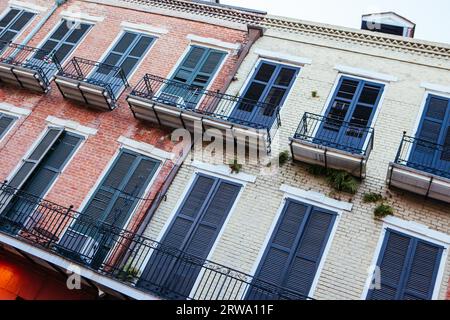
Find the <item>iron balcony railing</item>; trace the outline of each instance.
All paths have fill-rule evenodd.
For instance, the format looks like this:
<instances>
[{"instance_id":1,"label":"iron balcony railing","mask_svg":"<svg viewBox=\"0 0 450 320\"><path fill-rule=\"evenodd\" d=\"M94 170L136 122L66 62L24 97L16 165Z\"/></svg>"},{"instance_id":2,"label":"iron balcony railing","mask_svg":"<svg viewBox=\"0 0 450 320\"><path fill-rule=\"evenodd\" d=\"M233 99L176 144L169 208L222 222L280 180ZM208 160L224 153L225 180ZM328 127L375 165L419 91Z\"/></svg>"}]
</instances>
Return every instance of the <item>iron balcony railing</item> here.
<instances>
[{"instance_id":1,"label":"iron balcony railing","mask_svg":"<svg viewBox=\"0 0 450 320\"><path fill-rule=\"evenodd\" d=\"M293 138L322 146L338 149L353 154L368 156L373 148L374 136L374 129L369 127L358 125L358 118L351 122L342 121L342 119L322 116L306 112L303 117Z\"/></svg>"},{"instance_id":2,"label":"iron balcony railing","mask_svg":"<svg viewBox=\"0 0 450 320\"><path fill-rule=\"evenodd\" d=\"M112 103L115 104L120 96L121 92L127 87L129 86L126 75L121 67L111 65L95 61L93 61L77 57L73 57L68 63L67 62L58 74L60 76L72 79L81 82L83 82L100 87L107 91L108 95L112 98Z\"/></svg>"},{"instance_id":3,"label":"iron balcony railing","mask_svg":"<svg viewBox=\"0 0 450 320\"><path fill-rule=\"evenodd\" d=\"M404 133L395 161L395 163L409 167L445 178L450 179L450 145L444 145L438 144L422 139L409 136Z\"/></svg>"},{"instance_id":4,"label":"iron balcony railing","mask_svg":"<svg viewBox=\"0 0 450 320\"><path fill-rule=\"evenodd\" d=\"M150 292L167 299L212 300L239 300L243 299L262 300L268 299L297 300L312 299L299 293L258 279L234 269L192 255L131 232L97 220L73 210L42 199L11 187L4 183L0 183L0 232L22 239L33 245L86 267L101 274L146 292Z\"/></svg>"},{"instance_id":5,"label":"iron balcony railing","mask_svg":"<svg viewBox=\"0 0 450 320\"><path fill-rule=\"evenodd\" d=\"M133 90L131 95L151 100L176 107L182 109L187 110L220 120L256 129L267 130L270 136L272 130L276 131L281 124L279 112L281 108L276 105L252 100L203 89L192 85L188 85L175 81L162 78L154 75L146 74Z\"/></svg>"},{"instance_id":6,"label":"iron balcony railing","mask_svg":"<svg viewBox=\"0 0 450 320\"><path fill-rule=\"evenodd\" d=\"M10 42L0 42L0 63L6 64L32 70L37 72L43 81L45 86L48 87L54 74L61 69L59 61L53 53L45 50L24 45L17 44Z\"/></svg>"}]
</instances>

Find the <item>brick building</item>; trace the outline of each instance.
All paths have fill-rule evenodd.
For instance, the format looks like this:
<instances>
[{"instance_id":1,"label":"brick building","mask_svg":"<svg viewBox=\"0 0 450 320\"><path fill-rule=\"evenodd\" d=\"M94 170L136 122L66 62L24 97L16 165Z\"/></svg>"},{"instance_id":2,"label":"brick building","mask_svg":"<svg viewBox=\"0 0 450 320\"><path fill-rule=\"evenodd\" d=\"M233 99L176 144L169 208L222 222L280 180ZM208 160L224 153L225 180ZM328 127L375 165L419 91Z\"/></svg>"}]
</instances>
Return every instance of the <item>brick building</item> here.
<instances>
[{"instance_id":1,"label":"brick building","mask_svg":"<svg viewBox=\"0 0 450 320\"><path fill-rule=\"evenodd\" d=\"M450 226L450 163L447 158L450 117L450 46L405 37L317 24L266 15L261 12L192 1L120 0L78 0L59 5L27 43L28 47L7 44L3 52L0 97L0 109L4 131L0 141L0 177L8 182L2 186L0 240L6 250L24 253L61 271L77 266L82 275L87 297L94 286L118 298L125 296L138 299L443 299L448 298ZM53 1L38 1L27 8L36 14L12 41L21 44L50 10ZM189 143L172 143L171 132L182 127L192 132L196 147L188 154ZM196 140L203 130L206 137L227 138L212 152L211 145ZM68 30L58 29L63 20L75 21ZM22 6L13 1L2 8L5 12ZM35 48L49 48L51 53L41 53ZM66 154L64 161L52 154ZM32 55L37 60L21 59Z\"/></svg>"}]
</instances>

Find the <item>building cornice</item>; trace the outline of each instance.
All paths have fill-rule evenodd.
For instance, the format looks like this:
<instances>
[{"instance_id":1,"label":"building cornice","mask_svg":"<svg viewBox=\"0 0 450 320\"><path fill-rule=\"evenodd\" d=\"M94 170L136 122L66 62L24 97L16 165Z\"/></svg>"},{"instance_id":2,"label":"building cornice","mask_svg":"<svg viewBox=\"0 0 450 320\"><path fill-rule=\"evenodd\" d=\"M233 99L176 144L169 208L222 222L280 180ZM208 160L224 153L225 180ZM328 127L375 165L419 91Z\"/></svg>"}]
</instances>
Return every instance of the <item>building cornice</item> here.
<instances>
[{"instance_id":1,"label":"building cornice","mask_svg":"<svg viewBox=\"0 0 450 320\"><path fill-rule=\"evenodd\" d=\"M287 32L319 35L319 36L337 40L349 41L373 47L374 46L392 49L398 51L441 58L450 58L450 45L414 39L408 39L403 37L372 32L364 30L360 30L323 24L303 21L289 18L260 14L227 7L217 6L183 0L112 0L107 1L101 0L83 0L81 1L95 2L112 5L130 7L130 5L148 6L163 9L167 9L189 14L219 19L234 23L246 25L254 25Z\"/></svg>"}]
</instances>

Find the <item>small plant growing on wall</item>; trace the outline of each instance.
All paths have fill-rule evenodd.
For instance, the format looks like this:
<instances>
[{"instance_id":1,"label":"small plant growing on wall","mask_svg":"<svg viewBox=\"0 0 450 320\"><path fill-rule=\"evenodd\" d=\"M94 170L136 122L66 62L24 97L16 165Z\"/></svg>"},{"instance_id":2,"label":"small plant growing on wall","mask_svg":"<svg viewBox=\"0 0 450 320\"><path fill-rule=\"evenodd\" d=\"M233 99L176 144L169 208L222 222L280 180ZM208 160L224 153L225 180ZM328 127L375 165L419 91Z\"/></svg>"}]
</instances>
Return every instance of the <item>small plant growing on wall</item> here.
<instances>
[{"instance_id":1,"label":"small plant growing on wall","mask_svg":"<svg viewBox=\"0 0 450 320\"><path fill-rule=\"evenodd\" d=\"M118 276L119 279L126 282L133 282L138 279L139 275L139 271L137 268L131 267L124 267L124 269L120 271L119 275Z\"/></svg>"},{"instance_id":2,"label":"small plant growing on wall","mask_svg":"<svg viewBox=\"0 0 450 320\"><path fill-rule=\"evenodd\" d=\"M315 90L311 92L311 96L314 98L318 98L319 96L318 97L318 92Z\"/></svg>"},{"instance_id":3,"label":"small plant growing on wall","mask_svg":"<svg viewBox=\"0 0 450 320\"><path fill-rule=\"evenodd\" d=\"M313 165L307 168L309 173L315 176L324 176L327 180L330 187L337 191L352 194L356 194L359 184L357 180L352 176L348 173L344 171L332 169L327 169L321 166Z\"/></svg>"},{"instance_id":4,"label":"small plant growing on wall","mask_svg":"<svg viewBox=\"0 0 450 320\"><path fill-rule=\"evenodd\" d=\"M282 166L286 164L290 159L290 155L289 151L284 151L279 154L279 165Z\"/></svg>"},{"instance_id":5,"label":"small plant growing on wall","mask_svg":"<svg viewBox=\"0 0 450 320\"><path fill-rule=\"evenodd\" d=\"M234 161L229 164L230 169L231 167L232 173L238 174L241 170L242 168L242 164L239 164L237 159L234 160Z\"/></svg>"},{"instance_id":6,"label":"small plant growing on wall","mask_svg":"<svg viewBox=\"0 0 450 320\"><path fill-rule=\"evenodd\" d=\"M365 195L364 193L363 199L364 203L375 203L379 202L383 200L383 196L381 194L377 193L366 193Z\"/></svg>"},{"instance_id":7,"label":"small plant growing on wall","mask_svg":"<svg viewBox=\"0 0 450 320\"><path fill-rule=\"evenodd\" d=\"M374 213L375 217L379 219L385 218L385 217L394 215L394 210L390 205L383 203L382 203L375 208Z\"/></svg>"}]
</instances>

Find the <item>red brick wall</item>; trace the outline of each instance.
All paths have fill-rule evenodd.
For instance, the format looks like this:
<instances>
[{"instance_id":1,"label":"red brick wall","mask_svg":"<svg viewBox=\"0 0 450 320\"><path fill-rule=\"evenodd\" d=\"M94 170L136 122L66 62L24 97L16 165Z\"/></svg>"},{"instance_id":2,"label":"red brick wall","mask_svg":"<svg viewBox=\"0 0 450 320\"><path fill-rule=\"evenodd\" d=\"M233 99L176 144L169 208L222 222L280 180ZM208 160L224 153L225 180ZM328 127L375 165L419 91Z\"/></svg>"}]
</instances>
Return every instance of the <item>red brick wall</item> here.
<instances>
[{"instance_id":1,"label":"red brick wall","mask_svg":"<svg viewBox=\"0 0 450 320\"><path fill-rule=\"evenodd\" d=\"M118 108L111 112L96 112L64 99L53 82L51 92L46 95L32 93L26 90L0 85L0 101L32 110L31 114L14 126L12 132L0 142L0 179L4 180L13 170L46 127L45 120L49 115L78 122L83 125L97 129L97 134L87 139L58 179L46 198L64 206L74 205L77 210L104 170L119 147L117 139L121 136L151 144L170 153L175 145L170 140L170 133L135 119L125 101L129 88L121 97ZM177 18L135 11L110 6L94 5L77 1L71 1L59 8L28 45L37 46L61 20L60 13L64 10L79 10L94 16L102 16L106 18L95 25L72 55L97 61L114 41L121 30L121 22L145 23L157 27L168 29L169 33L161 36L150 51L144 58L137 71L129 81L132 86L136 84L146 72L166 77L184 53L190 42L186 37L189 33L233 43L243 43L246 38L246 32ZM212 90L220 88L229 72L234 66L237 59L236 55L230 54L211 87ZM168 161L161 171L147 198L152 198L174 165ZM147 201L141 209L148 207L151 201ZM139 221L144 210L140 210Z\"/></svg>"}]
</instances>

